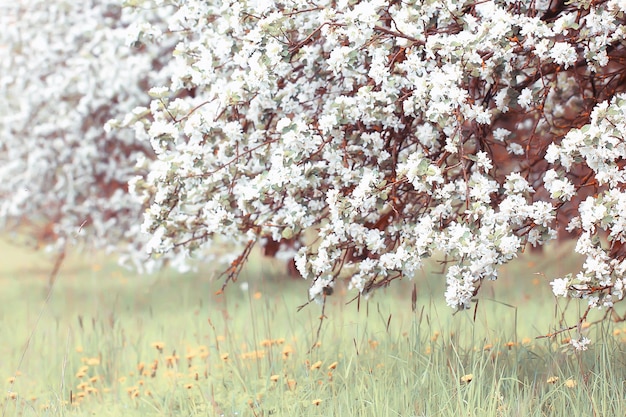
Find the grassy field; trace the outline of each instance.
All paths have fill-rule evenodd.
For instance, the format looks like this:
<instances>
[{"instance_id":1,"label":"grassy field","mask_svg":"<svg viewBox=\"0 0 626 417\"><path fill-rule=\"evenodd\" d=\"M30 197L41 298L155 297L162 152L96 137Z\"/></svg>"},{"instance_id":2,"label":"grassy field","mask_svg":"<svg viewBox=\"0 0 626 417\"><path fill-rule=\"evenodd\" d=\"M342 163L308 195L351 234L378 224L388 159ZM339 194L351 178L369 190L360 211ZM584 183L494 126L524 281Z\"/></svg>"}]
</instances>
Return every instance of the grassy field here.
<instances>
[{"instance_id":1,"label":"grassy field","mask_svg":"<svg viewBox=\"0 0 626 417\"><path fill-rule=\"evenodd\" d=\"M500 281L484 285L477 308L456 314L443 304L442 277L431 271L374 295L368 302L349 302L353 295L340 289L327 299L326 318L316 341L322 306L311 304L298 313L296 307L306 301L306 282L278 278L279 266L255 258L242 277L221 295L214 294L221 284L210 271L186 275L165 272L150 276L135 276L102 256L71 255L64 264L50 294L46 287L52 260L2 243L0 275L0 384L5 384L0 406L3 416L373 416L626 416L626 324L606 323L588 327L593 343L588 351L575 353L566 347L567 331L552 338L536 338L576 322L579 306L555 305L549 290L548 280L573 268L568 249L554 249L541 256L525 257L503 270ZM412 312L410 294L415 282L418 292L417 310Z\"/></svg>"}]
</instances>

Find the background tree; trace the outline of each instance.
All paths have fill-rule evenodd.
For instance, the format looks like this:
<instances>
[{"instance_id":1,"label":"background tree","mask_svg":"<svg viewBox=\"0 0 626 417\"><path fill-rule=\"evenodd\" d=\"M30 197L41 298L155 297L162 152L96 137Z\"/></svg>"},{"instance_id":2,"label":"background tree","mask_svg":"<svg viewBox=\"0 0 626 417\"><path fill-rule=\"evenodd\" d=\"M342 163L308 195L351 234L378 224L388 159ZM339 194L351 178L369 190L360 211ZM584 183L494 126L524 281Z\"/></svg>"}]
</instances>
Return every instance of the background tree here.
<instances>
[{"instance_id":1,"label":"background tree","mask_svg":"<svg viewBox=\"0 0 626 417\"><path fill-rule=\"evenodd\" d=\"M169 10L163 7L147 11L123 8L119 2L111 0L85 1L34 1L6 3L0 7L0 128L0 220L5 229L18 229L33 236L37 244L62 251L68 241L80 241L100 248L129 251L140 267L150 266L142 246L139 222L144 207L126 191L128 180L137 174L135 165L138 158L153 159L153 152L148 143L137 139L131 131L106 131L103 126L112 117L122 117L139 105L149 103L147 92L150 85L167 79L161 59L168 56L173 48L167 44L147 45L141 41L155 34L144 29L160 24L159 13L167 14ZM130 33L141 35L132 46L127 40Z\"/></svg>"}]
</instances>

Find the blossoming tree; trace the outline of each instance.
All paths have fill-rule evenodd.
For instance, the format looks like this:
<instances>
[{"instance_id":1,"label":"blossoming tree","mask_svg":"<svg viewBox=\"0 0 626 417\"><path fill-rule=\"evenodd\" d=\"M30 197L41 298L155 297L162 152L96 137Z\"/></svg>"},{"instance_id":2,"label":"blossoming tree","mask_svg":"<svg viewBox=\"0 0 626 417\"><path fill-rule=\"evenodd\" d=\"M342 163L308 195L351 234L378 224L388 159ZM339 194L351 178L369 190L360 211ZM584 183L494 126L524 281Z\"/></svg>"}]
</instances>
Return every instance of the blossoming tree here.
<instances>
[{"instance_id":1,"label":"blossoming tree","mask_svg":"<svg viewBox=\"0 0 626 417\"><path fill-rule=\"evenodd\" d=\"M150 85L166 79L161 69L172 48L165 43L158 46L144 44L135 37L133 46L126 41L133 31L149 38L150 33L141 27L158 25L163 8L147 11L125 9L116 0L101 0L88 2L31 0L0 4L0 209L0 221L6 230L19 226L20 232L29 231L40 244L55 248L62 253L66 243L77 238L99 247L119 250L124 242L130 245L125 248L138 259L143 253L138 222L144 208L127 191L127 182L137 174L134 167L138 156L153 158L153 152L148 143L138 140L128 131L107 132L102 127L111 117L122 117L137 106L151 101L146 91Z\"/></svg>"},{"instance_id":2,"label":"blossoming tree","mask_svg":"<svg viewBox=\"0 0 626 417\"><path fill-rule=\"evenodd\" d=\"M136 0L127 2L143 10L164 10L167 28L144 21L131 42L164 51L175 42L175 49L159 56L172 74L168 81L151 87L152 103L106 125L110 128L131 126L146 174L130 180L130 191L146 208L141 229L149 234L149 252L184 257L225 239L241 243L245 249L228 267L227 281L235 278L254 244L270 245L273 253L294 255L298 272L311 282L310 298L321 298L340 279L346 279L350 287L364 294L402 277L410 277L434 251L448 256L446 301L453 308L466 308L483 281L496 278L500 266L528 247L540 246L562 233L577 237L576 251L587 258L579 274L553 280L555 296L585 298L590 307L609 308L624 296L626 202L624 170L626 119L625 2L617 0L577 1L401 1L295 0L289 2L251 1L158 1ZM133 155L123 150L125 173ZM136 238L126 232L119 239ZM105 194L106 205L115 199Z\"/></svg>"}]
</instances>

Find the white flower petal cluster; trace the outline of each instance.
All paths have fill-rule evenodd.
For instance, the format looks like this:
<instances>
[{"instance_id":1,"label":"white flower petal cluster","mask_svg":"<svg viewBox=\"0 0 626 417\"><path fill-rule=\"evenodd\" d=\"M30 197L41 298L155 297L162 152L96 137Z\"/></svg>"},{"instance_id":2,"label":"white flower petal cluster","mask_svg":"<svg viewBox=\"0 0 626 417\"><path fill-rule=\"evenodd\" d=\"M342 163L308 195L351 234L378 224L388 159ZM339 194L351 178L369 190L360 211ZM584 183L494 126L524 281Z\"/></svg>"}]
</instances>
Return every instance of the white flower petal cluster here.
<instances>
[{"instance_id":1,"label":"white flower petal cluster","mask_svg":"<svg viewBox=\"0 0 626 417\"><path fill-rule=\"evenodd\" d=\"M560 144L552 144L548 150L549 160L553 163L560 163L564 169L560 174L553 170L546 171L546 186L552 193L563 194L563 184L572 184L569 178L580 174L581 167L587 170L588 181L585 185L589 190L578 206L577 215L570 229L579 235L576 251L585 256L585 261L579 274L567 280L559 278L552 283L555 295L578 297L588 300L589 306L600 308L613 306L614 302L623 299L626 267L626 200L624 162L626 158L626 95L618 94L610 101L604 101L595 106L591 114L589 123L580 128L569 131Z\"/></svg>"},{"instance_id":2,"label":"white flower petal cluster","mask_svg":"<svg viewBox=\"0 0 626 417\"><path fill-rule=\"evenodd\" d=\"M591 345L591 340L588 338L583 336L577 339L572 339L571 338L570 343L575 351L583 351L588 350L590 343Z\"/></svg>"},{"instance_id":3,"label":"white flower petal cluster","mask_svg":"<svg viewBox=\"0 0 626 417\"><path fill-rule=\"evenodd\" d=\"M295 257L298 271L312 282L310 298L321 297L325 288L344 275L351 287L366 293L402 276L411 276L434 251L442 251L456 262L447 270L447 303L454 307L467 307L483 279L496 279L498 266L514 258L526 245L540 245L555 237L557 203L571 200L577 191L574 184L551 171L543 188L543 172L523 166L536 137L555 135L555 139L536 146L547 146L565 133L553 131L553 125L566 116L559 104L566 95L576 93L577 85L561 74L587 60L595 72L603 70L594 55L617 41L619 11L607 8L592 11L603 25L610 21L614 30L602 32L600 24L577 37L563 37L580 24L569 7L558 19L537 19L546 10L481 1L472 7L452 1L444 8L426 2L388 3L374 0L353 3L324 1L275 4L242 1L184 2L168 21L177 45L172 57L173 73L168 94L159 87L144 124L157 158L158 173L134 183L134 191L152 205L145 216L143 229L155 236L150 246L154 252L193 251L218 235L242 242L271 240L285 242L301 240L307 230L315 231L315 244L302 246Z\"/></svg>"}]
</instances>

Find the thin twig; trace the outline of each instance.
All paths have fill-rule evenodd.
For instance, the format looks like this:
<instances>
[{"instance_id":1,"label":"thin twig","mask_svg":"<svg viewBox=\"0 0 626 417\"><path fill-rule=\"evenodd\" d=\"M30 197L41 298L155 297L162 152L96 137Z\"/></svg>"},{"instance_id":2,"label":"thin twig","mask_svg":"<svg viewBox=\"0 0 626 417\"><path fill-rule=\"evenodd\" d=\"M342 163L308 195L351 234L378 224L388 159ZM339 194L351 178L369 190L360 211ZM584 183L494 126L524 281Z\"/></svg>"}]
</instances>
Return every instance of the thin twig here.
<instances>
[{"instance_id":1,"label":"thin twig","mask_svg":"<svg viewBox=\"0 0 626 417\"><path fill-rule=\"evenodd\" d=\"M308 354L310 354L317 345L319 341L319 338L324 319L326 318L325 313L325 309L327 296L323 295L322 309L321 314L319 318L320 322L318 327L313 345L312 345L307 353Z\"/></svg>"}]
</instances>

